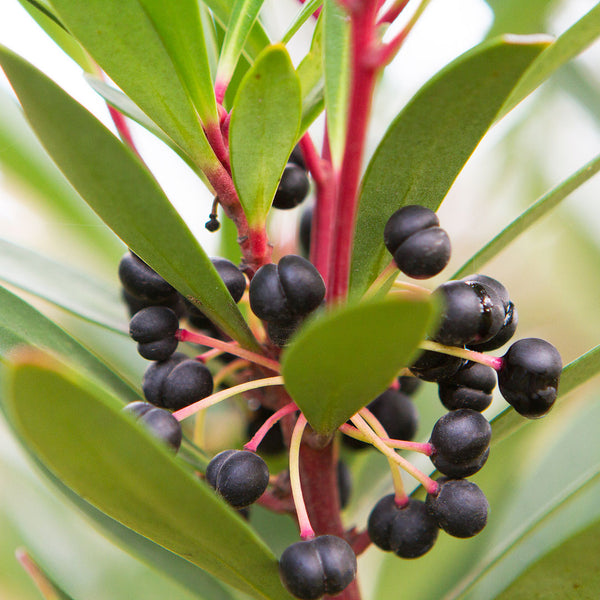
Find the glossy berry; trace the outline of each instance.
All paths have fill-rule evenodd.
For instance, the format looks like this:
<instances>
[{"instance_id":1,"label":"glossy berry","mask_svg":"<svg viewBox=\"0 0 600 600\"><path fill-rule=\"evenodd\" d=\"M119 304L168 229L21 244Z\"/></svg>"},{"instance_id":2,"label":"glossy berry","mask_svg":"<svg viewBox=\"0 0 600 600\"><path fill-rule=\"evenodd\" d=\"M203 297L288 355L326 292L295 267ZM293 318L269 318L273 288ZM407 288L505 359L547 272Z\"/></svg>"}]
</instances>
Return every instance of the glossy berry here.
<instances>
[{"instance_id":1,"label":"glossy berry","mask_svg":"<svg viewBox=\"0 0 600 600\"><path fill-rule=\"evenodd\" d=\"M122 300L126 303L130 317L133 317L138 311L151 306L163 306L169 308L174 311L176 315L180 318L184 316L186 312L185 307L185 302L183 298L179 293L175 293L163 300L145 300L137 298L128 293L125 289L121 289Z\"/></svg>"},{"instance_id":2,"label":"glossy berry","mask_svg":"<svg viewBox=\"0 0 600 600\"><path fill-rule=\"evenodd\" d=\"M432 463L440 473L450 478L456 479L469 477L478 472L486 464L490 452L489 447L483 454L471 460L461 462L457 464L448 460L442 454L434 454L431 458Z\"/></svg>"},{"instance_id":3,"label":"glossy berry","mask_svg":"<svg viewBox=\"0 0 600 600\"><path fill-rule=\"evenodd\" d=\"M384 551L391 551L403 558L416 558L423 555L433 547L438 535L438 526L427 510L424 502L411 498L406 506L400 507L396 504L394 494L382 498L373 509L370 514L367 528L369 536L372 542Z\"/></svg>"},{"instance_id":4,"label":"glossy berry","mask_svg":"<svg viewBox=\"0 0 600 600\"><path fill-rule=\"evenodd\" d=\"M449 410L464 408L475 410L480 412L488 408L492 401L492 392L496 384L496 374L492 368L482 364L469 361L460 368L454 375L449 378L439 381L438 389L439 397L445 407Z\"/></svg>"},{"instance_id":5,"label":"glossy berry","mask_svg":"<svg viewBox=\"0 0 600 600\"><path fill-rule=\"evenodd\" d=\"M278 265L270 264L264 265L257 271L250 284L249 291L250 304L253 312L260 318L266 321L289 322L296 318L306 316L320 305L325 296L325 287L322 277L316 269L308 260L296 255L288 255L281 258Z\"/></svg>"},{"instance_id":6,"label":"glossy berry","mask_svg":"<svg viewBox=\"0 0 600 600\"><path fill-rule=\"evenodd\" d=\"M440 528L455 537L464 538L472 537L481 531L486 524L489 507L486 497L477 485L464 479L453 479L439 478L440 489L437 495L427 495L426 503L427 509Z\"/></svg>"},{"instance_id":7,"label":"glossy berry","mask_svg":"<svg viewBox=\"0 0 600 600\"><path fill-rule=\"evenodd\" d=\"M169 411L159 408L153 408L143 414L140 418L140 422L156 437L169 445L173 449L177 451L181 445L182 437L182 433L181 426L175 417Z\"/></svg>"},{"instance_id":8,"label":"glossy berry","mask_svg":"<svg viewBox=\"0 0 600 600\"><path fill-rule=\"evenodd\" d=\"M213 379L210 370L202 363L192 359L188 359L177 364L166 376L162 384L162 405L171 410L178 410L209 396L213 393Z\"/></svg>"},{"instance_id":9,"label":"glossy berry","mask_svg":"<svg viewBox=\"0 0 600 600\"><path fill-rule=\"evenodd\" d=\"M442 303L443 311L439 328L434 337L436 341L448 346L462 346L466 344L484 342L494 337L500 330L504 322L504 306L494 289L478 282L450 281L438 287L434 294Z\"/></svg>"},{"instance_id":10,"label":"glossy berry","mask_svg":"<svg viewBox=\"0 0 600 600\"><path fill-rule=\"evenodd\" d=\"M306 171L306 166L304 158L301 150L299 145L296 145L293 150L288 160L288 163L292 163L297 165Z\"/></svg>"},{"instance_id":11,"label":"glossy berry","mask_svg":"<svg viewBox=\"0 0 600 600\"><path fill-rule=\"evenodd\" d=\"M410 370L415 376L422 380L433 382L448 378L455 374L466 361L461 358L432 351L426 350L421 353L416 361L411 365Z\"/></svg>"},{"instance_id":12,"label":"glossy berry","mask_svg":"<svg viewBox=\"0 0 600 600\"><path fill-rule=\"evenodd\" d=\"M489 423L481 413L470 409L459 409L447 413L438 420L433 428L430 441L434 448L434 454L440 455L448 461L459 464L466 461L470 461L481 456L488 449L491 438L491 427Z\"/></svg>"},{"instance_id":13,"label":"glossy berry","mask_svg":"<svg viewBox=\"0 0 600 600\"><path fill-rule=\"evenodd\" d=\"M305 170L301 167L293 163L288 163L285 167L279 184L273 200L273 207L279 209L291 209L303 202L309 192L310 186L309 180Z\"/></svg>"},{"instance_id":14,"label":"glossy berry","mask_svg":"<svg viewBox=\"0 0 600 600\"><path fill-rule=\"evenodd\" d=\"M504 310L504 317L503 324L499 331L490 339L486 342L469 344L469 348L481 352L485 352L499 348L505 344L514 334L516 330L518 322L518 316L516 308L510 298L508 291L505 286L496 280L488 276L480 274L464 277L463 281L479 283L493 289L501 300Z\"/></svg>"},{"instance_id":15,"label":"glossy berry","mask_svg":"<svg viewBox=\"0 0 600 600\"><path fill-rule=\"evenodd\" d=\"M140 300L149 301L163 301L176 294L176 290L157 273L143 261L138 257L129 251L122 258L119 265L119 278L125 290L132 296Z\"/></svg>"},{"instance_id":16,"label":"glossy berry","mask_svg":"<svg viewBox=\"0 0 600 600\"><path fill-rule=\"evenodd\" d=\"M160 306L151 306L137 312L130 321L130 335L138 344L138 351L140 355L148 360L167 360L176 349L178 342L175 336L179 323L177 316L171 309Z\"/></svg>"},{"instance_id":17,"label":"glossy berry","mask_svg":"<svg viewBox=\"0 0 600 600\"><path fill-rule=\"evenodd\" d=\"M323 535L307 541L301 541L293 544L284 550L279 562L279 572L282 583L293 596L302 600L315 600L326 594L333 595L340 593L353 581L356 575L357 565L356 556L347 542L341 538L331 535Z\"/></svg>"},{"instance_id":18,"label":"glossy berry","mask_svg":"<svg viewBox=\"0 0 600 600\"><path fill-rule=\"evenodd\" d=\"M139 401L135 401L130 403L129 403L123 408L123 412L133 415L135 418L139 418L154 407L153 405L147 402Z\"/></svg>"},{"instance_id":19,"label":"glossy berry","mask_svg":"<svg viewBox=\"0 0 600 600\"><path fill-rule=\"evenodd\" d=\"M153 362L145 371L142 381L142 390L148 402L156 406L163 407L163 384L168 374L179 364L183 361L189 359L185 354L174 352L167 360L163 361Z\"/></svg>"},{"instance_id":20,"label":"glossy berry","mask_svg":"<svg viewBox=\"0 0 600 600\"><path fill-rule=\"evenodd\" d=\"M439 227L439 221L436 214L429 209L417 205L403 206L391 216L384 229L384 242L389 252L393 255L395 263L401 271L410 277L418 279L424 279L432 277L442 271L449 262L451 251L450 241L446 232Z\"/></svg>"},{"instance_id":21,"label":"glossy berry","mask_svg":"<svg viewBox=\"0 0 600 600\"><path fill-rule=\"evenodd\" d=\"M273 321L267 322L266 331L269 338L273 344L279 347L283 347L287 345L291 338L302 322L302 318L296 318L289 321Z\"/></svg>"},{"instance_id":22,"label":"glossy berry","mask_svg":"<svg viewBox=\"0 0 600 600\"><path fill-rule=\"evenodd\" d=\"M388 389L366 406L380 422L386 431L389 437L393 439L412 440L417 431L418 423L418 412L413 402L407 395L392 389ZM369 447L371 445L347 436L342 437L344 444L349 447L357 449Z\"/></svg>"},{"instance_id":23,"label":"glossy berry","mask_svg":"<svg viewBox=\"0 0 600 600\"><path fill-rule=\"evenodd\" d=\"M538 418L547 413L553 405L557 396L557 390L562 369L562 359L557 349L551 344L544 340L536 338L526 338L513 343L503 357L502 366L498 372L498 380L500 391L505 399L522 415L529 418Z\"/></svg>"},{"instance_id":24,"label":"glossy berry","mask_svg":"<svg viewBox=\"0 0 600 600\"><path fill-rule=\"evenodd\" d=\"M268 468L264 460L254 453L243 450L226 450L215 456L207 466L206 475L206 480L226 502L235 508L243 508L255 502L266 490L269 480L269 473Z\"/></svg>"}]
</instances>

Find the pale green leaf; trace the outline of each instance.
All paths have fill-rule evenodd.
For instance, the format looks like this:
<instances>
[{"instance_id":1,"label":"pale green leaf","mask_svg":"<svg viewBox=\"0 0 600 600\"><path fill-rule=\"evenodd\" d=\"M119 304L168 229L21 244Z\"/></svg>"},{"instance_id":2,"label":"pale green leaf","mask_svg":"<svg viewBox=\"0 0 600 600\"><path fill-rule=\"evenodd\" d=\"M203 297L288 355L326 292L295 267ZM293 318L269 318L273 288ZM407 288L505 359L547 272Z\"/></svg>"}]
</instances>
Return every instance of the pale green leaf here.
<instances>
[{"instance_id":1,"label":"pale green leaf","mask_svg":"<svg viewBox=\"0 0 600 600\"><path fill-rule=\"evenodd\" d=\"M319 9L323 3L323 0L309 0L303 4L296 15L292 20L292 22L281 39L281 43L287 44L312 15Z\"/></svg>"}]
</instances>

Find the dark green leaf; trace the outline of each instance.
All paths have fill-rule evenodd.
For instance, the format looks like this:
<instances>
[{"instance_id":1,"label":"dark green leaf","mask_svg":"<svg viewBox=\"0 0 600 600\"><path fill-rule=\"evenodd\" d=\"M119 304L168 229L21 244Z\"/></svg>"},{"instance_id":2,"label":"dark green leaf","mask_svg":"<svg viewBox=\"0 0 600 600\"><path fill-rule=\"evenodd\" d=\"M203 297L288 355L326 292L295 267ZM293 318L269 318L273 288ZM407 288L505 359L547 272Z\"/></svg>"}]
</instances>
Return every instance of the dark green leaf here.
<instances>
[{"instance_id":1,"label":"dark green leaf","mask_svg":"<svg viewBox=\"0 0 600 600\"><path fill-rule=\"evenodd\" d=\"M434 308L429 301L407 300L395 298L387 298L344 307L319 316L305 326L291 342L283 355L282 370L286 388L313 428L319 432L331 433L351 416L385 390L399 370L409 364L434 319Z\"/></svg>"},{"instance_id":2,"label":"dark green leaf","mask_svg":"<svg viewBox=\"0 0 600 600\"><path fill-rule=\"evenodd\" d=\"M455 280L468 274L477 272L508 245L545 215L600 170L600 156L597 156L538 200L467 261L452 277Z\"/></svg>"},{"instance_id":3,"label":"dark green leaf","mask_svg":"<svg viewBox=\"0 0 600 600\"><path fill-rule=\"evenodd\" d=\"M200 304L203 311L230 335L248 347L257 348L256 342L236 305L203 249L152 177L133 153L88 112L39 71L6 49L0 49L0 60L24 108L27 118L49 153L84 199L129 247L184 295Z\"/></svg>"},{"instance_id":4,"label":"dark green leaf","mask_svg":"<svg viewBox=\"0 0 600 600\"><path fill-rule=\"evenodd\" d=\"M504 115L548 78L560 67L578 55L600 36L600 4L597 5L559 37L534 61L507 99L499 115Z\"/></svg>"},{"instance_id":5,"label":"dark green leaf","mask_svg":"<svg viewBox=\"0 0 600 600\"><path fill-rule=\"evenodd\" d=\"M19 355L8 368L7 385L7 412L18 433L52 472L76 492L116 520L256 598L277 600L289 597L281 587L275 558L244 521L220 500L209 487L182 467L169 450L119 409L120 403L101 388L75 372L39 353L29 353Z\"/></svg>"},{"instance_id":6,"label":"dark green leaf","mask_svg":"<svg viewBox=\"0 0 600 600\"><path fill-rule=\"evenodd\" d=\"M32 251L0 238L0 279L6 282L52 303L82 318L121 333L127 333L127 323L125 317L125 307L116 288L111 289L104 283L68 266L57 263Z\"/></svg>"},{"instance_id":7,"label":"dark green leaf","mask_svg":"<svg viewBox=\"0 0 600 600\"><path fill-rule=\"evenodd\" d=\"M304 133L309 126L322 111L324 107L324 79L323 56L323 13L321 13L318 20L314 31L310 49L297 68L297 72L300 80L302 97L302 115L300 129L300 133Z\"/></svg>"},{"instance_id":8,"label":"dark green leaf","mask_svg":"<svg viewBox=\"0 0 600 600\"><path fill-rule=\"evenodd\" d=\"M349 45L350 29L347 14L336 0L324 0L323 52L325 69L325 104L327 119L327 128L333 164L339 167L343 156L346 134L347 111L349 82Z\"/></svg>"},{"instance_id":9,"label":"dark green leaf","mask_svg":"<svg viewBox=\"0 0 600 600\"><path fill-rule=\"evenodd\" d=\"M284 46L274 45L265 50L246 74L238 90L232 111L229 136L232 172L235 184L250 227L259 227L264 223L285 165L296 141L301 113L301 96L299 80Z\"/></svg>"},{"instance_id":10,"label":"dark green leaf","mask_svg":"<svg viewBox=\"0 0 600 600\"><path fill-rule=\"evenodd\" d=\"M257 19L264 0L236 0L233 4L231 15L226 31L218 64L215 88L226 87L233 75L239 58L252 28Z\"/></svg>"},{"instance_id":11,"label":"dark green leaf","mask_svg":"<svg viewBox=\"0 0 600 600\"><path fill-rule=\"evenodd\" d=\"M124 400L131 401L140 399L138 395L133 388L118 377L101 361L66 332L31 306L4 288L0 287L0 362L6 360L9 355L21 346L33 346L46 349L70 360L87 373L102 381Z\"/></svg>"},{"instance_id":12,"label":"dark green leaf","mask_svg":"<svg viewBox=\"0 0 600 600\"><path fill-rule=\"evenodd\" d=\"M535 58L549 45L545 40L511 36L480 45L452 62L424 85L392 123L370 162L363 180L357 219L351 276L351 288L354 294L362 294L389 260L383 241L383 229L390 215L403 205L419 204L436 211L457 176L485 133L494 122L500 109L523 73Z\"/></svg>"},{"instance_id":13,"label":"dark green leaf","mask_svg":"<svg viewBox=\"0 0 600 600\"><path fill-rule=\"evenodd\" d=\"M21 109L8 92L0 91L0 169L5 177L16 182L30 192L36 208L52 215L52 218L61 223L69 223L68 231L78 242L102 247L104 251L100 258L112 263L119 258L123 251L121 244L114 235L88 207L48 157L23 116Z\"/></svg>"},{"instance_id":14,"label":"dark green leaf","mask_svg":"<svg viewBox=\"0 0 600 600\"><path fill-rule=\"evenodd\" d=\"M140 0L123 0L119 2L106 2L102 0L89 0L83 3L78 0L53 0L53 5L63 22L99 65L123 91L138 106L203 169L215 168L217 160L208 143L190 95L181 78L171 53L176 45L175 35L165 41L164 34L168 24L155 21L155 15L150 14L145 3ZM158 0L148 0L149 9ZM191 9L191 0L185 0L185 5ZM172 3L160 3L165 6L176 6ZM183 47L177 47L178 52L183 52Z\"/></svg>"},{"instance_id":15,"label":"dark green leaf","mask_svg":"<svg viewBox=\"0 0 600 600\"><path fill-rule=\"evenodd\" d=\"M292 22L283 36L281 40L281 43L287 44L305 23L315 12L322 4L324 0L309 0L302 5L302 6L295 17L293 18Z\"/></svg>"},{"instance_id":16,"label":"dark green leaf","mask_svg":"<svg viewBox=\"0 0 600 600\"><path fill-rule=\"evenodd\" d=\"M600 588L600 572L598 568L597 559L600 554L600 523L595 523L582 532L574 536L544 557L531 567L500 596L497 600L529 600L533 598L543 598L547 600L580 600L585 598L592 599L596 597Z\"/></svg>"}]
</instances>

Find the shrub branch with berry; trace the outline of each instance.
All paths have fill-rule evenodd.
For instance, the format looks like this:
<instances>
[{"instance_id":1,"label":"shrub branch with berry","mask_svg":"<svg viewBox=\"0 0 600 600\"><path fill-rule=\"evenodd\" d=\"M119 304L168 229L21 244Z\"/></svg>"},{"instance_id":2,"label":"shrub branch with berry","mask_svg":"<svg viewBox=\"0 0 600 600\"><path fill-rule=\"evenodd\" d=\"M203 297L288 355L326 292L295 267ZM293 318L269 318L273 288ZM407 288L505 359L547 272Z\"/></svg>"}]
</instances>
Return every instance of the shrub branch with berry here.
<instances>
[{"instance_id":1,"label":"shrub branch with berry","mask_svg":"<svg viewBox=\"0 0 600 600\"><path fill-rule=\"evenodd\" d=\"M429 0L313 0L302 4L282 36L261 21L270 5L261 1L57 0L50 2L21 2L53 39L83 68L87 81L107 103L117 136L48 77L6 47L0 45L0 62L33 132L74 189L128 248L117 266L122 306L113 322L105 305L93 315L93 296L104 297L89 278L89 309L74 311L117 337L123 335L123 313L130 313L128 332L141 356L119 363L94 350L92 338L73 336L11 291L0 288L0 351L5 366L2 408L9 426L46 477L125 548L173 578L197 598L315 599L334 596L346 600L387 597L357 561L369 548L371 565L395 554L398 584L419 571L418 560L448 559L446 536L470 538L485 530L489 511L502 510L487 498L479 476L494 459L494 445L550 411L558 399L600 371L597 346L564 367L560 352L549 340L518 336L518 308L507 288L483 267L515 238L600 169L600 159L593 160L547 194L451 274L451 239L436 213L461 170L487 131L535 88L600 35L598 6L559 37L504 35L485 41L458 57L423 85L392 121L372 154L366 149L376 90L384 73L430 4ZM211 258L152 175L130 125L135 122L161 140L188 165L214 197L206 206L208 246L220 235L222 256ZM438 580L431 568L426 577L438 592L414 592L413 598L495 597L495 592L477 593L478 578L499 558L492 546L465 539L450 551L458 557L482 554L477 567ZM313 36L306 54L292 62L287 46L302 28ZM64 595L25 552L20 560L34 579ZM276 232L277 214L297 216L295 232ZM424 407L433 389L446 413ZM236 436L227 432L232 413L244 418ZM39 257L39 268L60 269Z\"/></svg>"}]
</instances>

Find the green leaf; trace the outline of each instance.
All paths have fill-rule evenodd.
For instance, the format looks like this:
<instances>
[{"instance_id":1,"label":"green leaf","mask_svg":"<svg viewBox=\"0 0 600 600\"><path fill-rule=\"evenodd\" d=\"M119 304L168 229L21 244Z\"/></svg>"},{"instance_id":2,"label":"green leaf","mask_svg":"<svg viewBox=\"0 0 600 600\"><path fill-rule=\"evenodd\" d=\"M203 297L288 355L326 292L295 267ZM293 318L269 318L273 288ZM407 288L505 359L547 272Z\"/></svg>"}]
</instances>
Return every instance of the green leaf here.
<instances>
[{"instance_id":1,"label":"green leaf","mask_svg":"<svg viewBox=\"0 0 600 600\"><path fill-rule=\"evenodd\" d=\"M90 375L101 381L125 401L139 400L140 396L134 391L133 387L121 379L93 354L57 325L24 301L4 288L0 286L0 362L5 361L18 348L24 346L32 346L48 350L60 356L67 358Z\"/></svg>"},{"instance_id":2,"label":"green leaf","mask_svg":"<svg viewBox=\"0 0 600 600\"><path fill-rule=\"evenodd\" d=\"M100 258L110 263L118 259L123 253L122 245L110 231L84 202L48 157L26 121L19 106L7 91L0 90L0 169L5 177L16 182L30 192L36 208L51 213L55 221L73 224L67 229L78 242L95 247L102 247L104 251Z\"/></svg>"},{"instance_id":3,"label":"green leaf","mask_svg":"<svg viewBox=\"0 0 600 600\"><path fill-rule=\"evenodd\" d=\"M50 302L84 319L117 332L127 334L128 330L124 305L116 288L109 288L106 283L97 280L82 272L51 260L37 253L0 238L0 279L10 284Z\"/></svg>"},{"instance_id":4,"label":"green leaf","mask_svg":"<svg viewBox=\"0 0 600 600\"><path fill-rule=\"evenodd\" d=\"M204 312L232 337L247 347L257 349L257 344L241 314L207 255L153 178L140 162L138 158L89 113L43 74L7 49L0 48L0 61L24 108L28 120L51 156L83 198L132 250L183 294L198 303Z\"/></svg>"},{"instance_id":5,"label":"green leaf","mask_svg":"<svg viewBox=\"0 0 600 600\"><path fill-rule=\"evenodd\" d=\"M96 66L87 53L68 31L54 12L50 6L45 3L35 2L28 0L18 0L23 7L36 22L51 39L72 59L86 72L91 73L96 70Z\"/></svg>"},{"instance_id":6,"label":"green leaf","mask_svg":"<svg viewBox=\"0 0 600 600\"><path fill-rule=\"evenodd\" d=\"M600 523L597 522L582 532L574 536L552 551L521 575L497 600L529 600L533 598L543 598L547 600L573 600L585 598L592 599L596 597L600 586L600 572L597 567L597 558L600 554Z\"/></svg>"},{"instance_id":7,"label":"green leaf","mask_svg":"<svg viewBox=\"0 0 600 600\"><path fill-rule=\"evenodd\" d=\"M209 145L188 90L181 80L181 69L192 68L192 62L178 70L173 53L184 53L188 42L177 42L175 32L165 35L174 24L158 22L153 10L154 6L175 7L181 6L187 9L184 14L186 18L194 19L192 0L185 0L175 3L160 3L156 0L122 0L118 1L90 0L83 3L78 0L53 0L53 5L63 22L99 65L122 90L138 106L204 170L216 167L217 160ZM201 72L207 66L202 58ZM187 59L191 61L196 57L191 56Z\"/></svg>"},{"instance_id":8,"label":"green leaf","mask_svg":"<svg viewBox=\"0 0 600 600\"><path fill-rule=\"evenodd\" d=\"M43 355L29 353L18 356L8 369L6 392L7 411L18 433L51 471L78 494L121 523L256 598L277 600L289 597L280 584L276 559L245 522L206 485L181 465L167 448L140 425L119 410L120 403L101 388L77 373Z\"/></svg>"},{"instance_id":9,"label":"green leaf","mask_svg":"<svg viewBox=\"0 0 600 600\"><path fill-rule=\"evenodd\" d=\"M236 0L233 4L231 15L226 31L218 64L215 87L219 90L219 87L226 87L232 77L246 41L262 7L264 0Z\"/></svg>"},{"instance_id":10,"label":"green leaf","mask_svg":"<svg viewBox=\"0 0 600 600\"><path fill-rule=\"evenodd\" d=\"M507 99L500 113L500 117L504 115L548 78L560 67L578 55L600 36L600 4L598 4L559 37L535 60Z\"/></svg>"},{"instance_id":11,"label":"green leaf","mask_svg":"<svg viewBox=\"0 0 600 600\"><path fill-rule=\"evenodd\" d=\"M327 119L327 128L333 164L339 166L343 156L346 135L349 80L349 43L350 29L347 14L335 0L324 0L324 22L323 47L325 71L325 104Z\"/></svg>"},{"instance_id":12,"label":"green leaf","mask_svg":"<svg viewBox=\"0 0 600 600\"><path fill-rule=\"evenodd\" d=\"M323 24L324 20L322 12L318 20L314 31L310 49L298 66L297 71L301 86L302 102L302 115L300 129L300 133L303 134L314 120L322 111L324 107L324 77L323 54Z\"/></svg>"},{"instance_id":13,"label":"green leaf","mask_svg":"<svg viewBox=\"0 0 600 600\"><path fill-rule=\"evenodd\" d=\"M231 116L229 139L233 179L250 226L259 228L264 223L284 168L297 138L301 109L300 83L285 47L281 45L274 45L265 50L246 74L237 92Z\"/></svg>"},{"instance_id":14,"label":"green leaf","mask_svg":"<svg viewBox=\"0 0 600 600\"><path fill-rule=\"evenodd\" d=\"M289 42L304 24L315 12L322 4L324 0L309 0L304 3L292 21L292 22L281 39L281 43L286 44Z\"/></svg>"},{"instance_id":15,"label":"green leaf","mask_svg":"<svg viewBox=\"0 0 600 600\"><path fill-rule=\"evenodd\" d=\"M491 28L487 33L488 39L504 34L533 34L546 30L546 23L550 12L558 2L554 0L530 0L526 3L516 0L485 0L494 13L494 20Z\"/></svg>"},{"instance_id":16,"label":"green leaf","mask_svg":"<svg viewBox=\"0 0 600 600\"><path fill-rule=\"evenodd\" d=\"M435 310L430 301L409 300L394 298L389 298L348 306L320 315L301 329L288 346L282 358L282 370L286 389L305 415L311 426L320 433L332 433L351 416L385 390L399 370L408 365L433 322Z\"/></svg>"},{"instance_id":17,"label":"green leaf","mask_svg":"<svg viewBox=\"0 0 600 600\"><path fill-rule=\"evenodd\" d=\"M600 170L600 155L590 161L584 166L539 199L468 260L451 278L457 279L472 273L478 272L480 268L492 259L508 245L566 198Z\"/></svg>"},{"instance_id":18,"label":"green leaf","mask_svg":"<svg viewBox=\"0 0 600 600\"><path fill-rule=\"evenodd\" d=\"M480 140L497 118L498 112L524 72L535 58L548 46L548 41L538 38L510 36L480 45L455 60L424 85L392 123L371 160L363 179L357 218L351 273L351 290L356 294L362 294L390 259L383 243L383 229L390 215L404 205L417 204L436 210Z\"/></svg>"}]
</instances>

